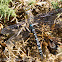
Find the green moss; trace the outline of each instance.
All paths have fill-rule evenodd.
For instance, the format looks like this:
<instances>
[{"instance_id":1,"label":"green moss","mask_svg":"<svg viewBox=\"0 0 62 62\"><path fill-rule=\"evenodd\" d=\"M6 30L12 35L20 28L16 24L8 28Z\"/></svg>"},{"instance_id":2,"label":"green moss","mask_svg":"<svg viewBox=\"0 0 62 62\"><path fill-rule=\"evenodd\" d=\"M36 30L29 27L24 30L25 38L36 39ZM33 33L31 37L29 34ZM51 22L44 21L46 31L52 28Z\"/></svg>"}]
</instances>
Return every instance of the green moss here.
<instances>
[{"instance_id":1,"label":"green moss","mask_svg":"<svg viewBox=\"0 0 62 62\"><path fill-rule=\"evenodd\" d=\"M1 0L0 3L0 17L1 15L0 19L3 18L5 19L7 17L9 21L9 17L12 16L16 16L15 12L16 11L10 8L9 7L9 2L12 2L12 0Z\"/></svg>"},{"instance_id":2,"label":"green moss","mask_svg":"<svg viewBox=\"0 0 62 62\"><path fill-rule=\"evenodd\" d=\"M54 9L58 9L59 7L59 5L57 1L56 2L55 1L51 2L51 3Z\"/></svg>"},{"instance_id":3,"label":"green moss","mask_svg":"<svg viewBox=\"0 0 62 62\"><path fill-rule=\"evenodd\" d=\"M62 2L62 0L59 1Z\"/></svg>"}]
</instances>

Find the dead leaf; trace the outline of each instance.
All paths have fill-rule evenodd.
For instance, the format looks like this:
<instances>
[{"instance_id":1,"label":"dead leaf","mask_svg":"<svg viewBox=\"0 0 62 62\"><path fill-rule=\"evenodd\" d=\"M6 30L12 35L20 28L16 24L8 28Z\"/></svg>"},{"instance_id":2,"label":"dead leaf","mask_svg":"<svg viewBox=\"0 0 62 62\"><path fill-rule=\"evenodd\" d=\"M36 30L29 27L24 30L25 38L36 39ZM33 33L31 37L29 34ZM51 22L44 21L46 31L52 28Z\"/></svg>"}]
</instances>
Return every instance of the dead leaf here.
<instances>
[{"instance_id":1,"label":"dead leaf","mask_svg":"<svg viewBox=\"0 0 62 62\"><path fill-rule=\"evenodd\" d=\"M3 25L1 23L0 26L0 34L2 29L3 29Z\"/></svg>"}]
</instances>

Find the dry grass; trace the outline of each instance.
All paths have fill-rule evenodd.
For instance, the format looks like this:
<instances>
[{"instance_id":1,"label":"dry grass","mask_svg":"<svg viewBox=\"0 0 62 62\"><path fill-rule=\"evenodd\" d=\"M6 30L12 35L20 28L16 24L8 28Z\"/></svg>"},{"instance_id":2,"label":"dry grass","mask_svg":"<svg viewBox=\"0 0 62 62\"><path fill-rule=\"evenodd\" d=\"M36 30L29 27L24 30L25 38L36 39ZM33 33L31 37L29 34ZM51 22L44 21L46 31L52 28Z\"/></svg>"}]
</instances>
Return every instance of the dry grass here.
<instances>
[{"instance_id":1,"label":"dry grass","mask_svg":"<svg viewBox=\"0 0 62 62\"><path fill-rule=\"evenodd\" d=\"M41 21L43 20L45 20L38 17L40 15L39 14L41 15L46 13L48 15L44 17L46 18L49 14L48 13L48 12L53 10L53 8L51 4L51 3L53 0L52 1L48 0L46 1L42 0L41 2L38 0L37 0L35 4L35 0L32 4L31 0L30 1L24 0L13 0L12 5L14 6L11 8L16 9L16 12L17 16L13 18L10 18L9 24L11 21L12 23L16 21L16 23L21 22L23 20L25 20L23 25L20 27L19 28L16 32L16 30L13 31L17 34L14 35L14 37L10 38L12 36L10 35L5 38L9 37L7 38L9 38L11 39L7 41L7 39L4 43L4 40L2 44L3 37L2 35L2 40L0 40L0 61L3 62L1 61L10 62L62 62L62 52L61 48L62 50L62 44L61 46L62 42L62 35L59 36L59 35L56 30L57 30L58 25L57 28L55 24L54 24L51 26L48 24L43 23L45 22L40 22L40 23L36 21L35 23L34 17L36 18L41 20ZM44 57L42 61L41 58L41 57L38 50L35 39L33 33L30 33L29 25L31 21L33 23L36 25L33 27L35 27L38 38L40 42L43 53L43 57ZM62 31L61 28L62 30L62 24L60 24L62 22L61 19L62 21L61 16L62 14L60 13L58 17L55 18L54 23L58 24L60 25L60 29L59 29L60 31L58 32L60 32ZM56 46L56 43L59 43L57 50L55 50L51 48L50 47L51 46L52 46L49 39L52 39L53 40L53 44L55 43ZM59 7L60 5L60 8L62 8L61 3L62 2L58 1L60 3ZM57 19L59 22L56 23ZM27 20L30 19L30 22ZM56 52L56 55L53 54ZM34 16L37 15L38 13L38 16L37 16ZM36 22L38 24L35 24ZM43 16L41 17L43 18ZM30 11L31 10L33 11ZM62 34L62 33L60 33L61 34ZM49 45L49 48L48 47Z\"/></svg>"}]
</instances>

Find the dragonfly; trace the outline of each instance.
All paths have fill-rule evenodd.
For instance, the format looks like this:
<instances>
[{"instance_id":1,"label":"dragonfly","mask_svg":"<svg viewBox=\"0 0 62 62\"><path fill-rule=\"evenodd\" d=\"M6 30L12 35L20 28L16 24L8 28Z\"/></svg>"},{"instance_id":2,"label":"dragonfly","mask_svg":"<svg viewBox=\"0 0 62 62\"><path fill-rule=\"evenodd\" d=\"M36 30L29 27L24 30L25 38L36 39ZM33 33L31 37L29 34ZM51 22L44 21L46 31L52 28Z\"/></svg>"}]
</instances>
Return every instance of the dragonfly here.
<instances>
[{"instance_id":1,"label":"dragonfly","mask_svg":"<svg viewBox=\"0 0 62 62\"><path fill-rule=\"evenodd\" d=\"M15 34L8 39L7 42L5 43L10 44L10 40L14 38L19 38L17 37L22 32L22 30L24 30L25 27L30 32L30 30L26 27L26 24L25 21L19 23L14 25L10 25L11 26L5 27L4 29L3 28L1 32L2 34L7 34L7 33L11 35L11 34ZM49 25L53 24L53 23L51 23L52 21L50 21L50 19L47 18L51 17L52 15L55 14L56 12L55 13L53 12L53 13L49 13L45 15L39 15L34 18L34 22L38 22L38 23L42 22L42 20L44 20L43 23L45 22L46 23L46 22L49 23ZM35 38L41 57L43 59L43 53L41 48L39 40L38 40L37 34L36 35L35 28L33 26L37 24L29 24L29 28L30 28L32 33L34 34ZM22 26L24 27L22 28ZM52 43L52 40L51 40ZM40 18L39 17L40 16ZM58 12L57 13L58 13ZM42 18L43 18L43 19ZM40 19L40 20L39 20ZM42 20L41 19L42 19ZM48 21L49 20L49 21ZM53 47L52 48L53 48Z\"/></svg>"}]
</instances>

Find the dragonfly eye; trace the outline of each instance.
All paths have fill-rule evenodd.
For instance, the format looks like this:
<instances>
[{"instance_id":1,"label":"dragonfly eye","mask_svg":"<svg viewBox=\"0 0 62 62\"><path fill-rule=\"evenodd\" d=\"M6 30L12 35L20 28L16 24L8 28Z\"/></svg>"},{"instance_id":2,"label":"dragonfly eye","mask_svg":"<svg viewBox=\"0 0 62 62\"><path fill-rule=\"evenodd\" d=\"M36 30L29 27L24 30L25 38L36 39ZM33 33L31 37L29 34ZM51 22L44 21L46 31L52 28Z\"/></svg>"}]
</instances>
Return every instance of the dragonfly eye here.
<instances>
[{"instance_id":1,"label":"dragonfly eye","mask_svg":"<svg viewBox=\"0 0 62 62\"><path fill-rule=\"evenodd\" d=\"M29 26L32 27L31 23Z\"/></svg>"}]
</instances>

